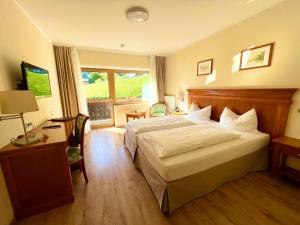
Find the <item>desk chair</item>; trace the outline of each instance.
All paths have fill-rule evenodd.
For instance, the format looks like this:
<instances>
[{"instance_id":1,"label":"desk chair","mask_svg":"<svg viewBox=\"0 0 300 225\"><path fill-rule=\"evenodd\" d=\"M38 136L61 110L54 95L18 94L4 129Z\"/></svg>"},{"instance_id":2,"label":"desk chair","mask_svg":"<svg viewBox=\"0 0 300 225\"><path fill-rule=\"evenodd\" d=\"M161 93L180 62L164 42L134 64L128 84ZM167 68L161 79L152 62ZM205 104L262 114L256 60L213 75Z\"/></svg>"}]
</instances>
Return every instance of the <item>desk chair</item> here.
<instances>
[{"instance_id":1,"label":"desk chair","mask_svg":"<svg viewBox=\"0 0 300 225\"><path fill-rule=\"evenodd\" d=\"M79 113L76 118L75 123L75 134L73 138L72 146L68 146L68 158L69 164L71 169L78 168L82 171L86 182L88 183L88 178L86 172L84 160L84 133L85 125L89 117L83 114Z\"/></svg>"}]
</instances>

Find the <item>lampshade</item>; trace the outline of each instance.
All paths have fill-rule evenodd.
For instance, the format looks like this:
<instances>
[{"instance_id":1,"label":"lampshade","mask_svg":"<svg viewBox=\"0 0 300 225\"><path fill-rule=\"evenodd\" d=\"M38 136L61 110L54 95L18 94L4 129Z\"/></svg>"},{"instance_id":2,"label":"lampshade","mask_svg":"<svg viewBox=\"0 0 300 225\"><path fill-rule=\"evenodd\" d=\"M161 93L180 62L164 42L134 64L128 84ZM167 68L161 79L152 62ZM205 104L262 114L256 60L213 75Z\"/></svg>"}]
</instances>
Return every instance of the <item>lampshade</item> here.
<instances>
[{"instance_id":1,"label":"lampshade","mask_svg":"<svg viewBox=\"0 0 300 225\"><path fill-rule=\"evenodd\" d=\"M28 112L39 111L38 106L35 98L31 91L18 91L15 90L11 91L1 91L0 94L0 110L1 114L15 114Z\"/></svg>"},{"instance_id":2,"label":"lampshade","mask_svg":"<svg viewBox=\"0 0 300 225\"><path fill-rule=\"evenodd\" d=\"M181 99L180 100L184 99L184 92L183 91L179 91L176 95L177 99Z\"/></svg>"}]
</instances>

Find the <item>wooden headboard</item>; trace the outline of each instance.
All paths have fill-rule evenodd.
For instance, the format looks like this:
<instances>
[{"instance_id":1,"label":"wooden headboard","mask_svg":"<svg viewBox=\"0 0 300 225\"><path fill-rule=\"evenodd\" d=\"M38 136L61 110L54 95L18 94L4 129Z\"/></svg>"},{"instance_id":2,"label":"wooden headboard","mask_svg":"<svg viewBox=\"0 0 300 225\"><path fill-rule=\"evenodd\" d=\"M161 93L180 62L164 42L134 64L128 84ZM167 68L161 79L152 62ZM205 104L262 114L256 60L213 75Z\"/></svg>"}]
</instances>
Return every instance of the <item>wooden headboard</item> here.
<instances>
[{"instance_id":1,"label":"wooden headboard","mask_svg":"<svg viewBox=\"0 0 300 225\"><path fill-rule=\"evenodd\" d=\"M289 89L187 89L188 95L189 105L193 103L201 107L212 105L212 114L211 118L216 121L219 121L222 112L225 106L226 106L238 114L242 114L253 108L256 110L258 118L258 129L263 132L271 135L271 138L275 138L284 135L289 109L291 102L291 98L297 89L291 89Z\"/></svg>"}]
</instances>

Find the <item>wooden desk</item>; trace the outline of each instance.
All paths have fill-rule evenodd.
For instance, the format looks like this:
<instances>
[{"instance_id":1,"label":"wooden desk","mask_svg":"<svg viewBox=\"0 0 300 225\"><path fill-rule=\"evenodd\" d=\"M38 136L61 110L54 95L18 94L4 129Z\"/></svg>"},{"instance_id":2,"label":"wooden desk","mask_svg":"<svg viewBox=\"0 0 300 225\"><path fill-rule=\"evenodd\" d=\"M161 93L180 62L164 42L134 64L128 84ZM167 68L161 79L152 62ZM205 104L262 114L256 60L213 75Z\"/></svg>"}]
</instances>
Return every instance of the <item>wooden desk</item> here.
<instances>
[{"instance_id":1,"label":"wooden desk","mask_svg":"<svg viewBox=\"0 0 300 225\"><path fill-rule=\"evenodd\" d=\"M139 119L143 117L144 118L146 118L146 112L134 112L130 113L126 113L126 120L128 123L129 119L130 118L137 119L135 118Z\"/></svg>"},{"instance_id":2,"label":"wooden desk","mask_svg":"<svg viewBox=\"0 0 300 225\"><path fill-rule=\"evenodd\" d=\"M66 149L68 145L68 140L73 127L73 122L60 123L62 128L50 129L45 130L41 127L52 123L46 122L36 129L39 132L46 134L49 137L42 142L24 147L17 147L11 144L6 146L0 150L0 161L15 215L17 219L28 217L36 214L74 201L72 181L68 162Z\"/></svg>"},{"instance_id":3,"label":"wooden desk","mask_svg":"<svg viewBox=\"0 0 300 225\"><path fill-rule=\"evenodd\" d=\"M272 171L275 176L279 174L287 176L294 179L298 181L300 181L300 171L294 170L296 169L291 168L286 165L287 156L292 156L300 159L300 140L298 139L283 136L272 140ZM281 166L280 163L280 159L281 161Z\"/></svg>"}]
</instances>

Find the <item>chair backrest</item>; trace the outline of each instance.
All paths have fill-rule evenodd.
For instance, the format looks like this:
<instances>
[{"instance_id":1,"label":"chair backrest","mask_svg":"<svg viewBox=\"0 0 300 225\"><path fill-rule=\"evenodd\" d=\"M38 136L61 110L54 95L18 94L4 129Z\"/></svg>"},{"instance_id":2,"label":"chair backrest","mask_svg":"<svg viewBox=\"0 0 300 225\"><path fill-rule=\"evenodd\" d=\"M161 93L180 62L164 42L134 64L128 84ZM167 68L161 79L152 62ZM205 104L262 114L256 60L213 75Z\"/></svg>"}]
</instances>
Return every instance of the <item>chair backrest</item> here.
<instances>
[{"instance_id":1,"label":"chair backrest","mask_svg":"<svg viewBox=\"0 0 300 225\"><path fill-rule=\"evenodd\" d=\"M83 114L79 113L76 118L75 123L75 129L74 144L79 145L80 145L81 151L81 155L83 155L84 141L84 137L85 131L84 133L86 123L89 118L89 117Z\"/></svg>"},{"instance_id":2,"label":"chair backrest","mask_svg":"<svg viewBox=\"0 0 300 225\"><path fill-rule=\"evenodd\" d=\"M152 105L150 109L150 116L155 116L155 114L161 114L166 115L167 109L167 108L166 104L162 103L156 103Z\"/></svg>"}]
</instances>

